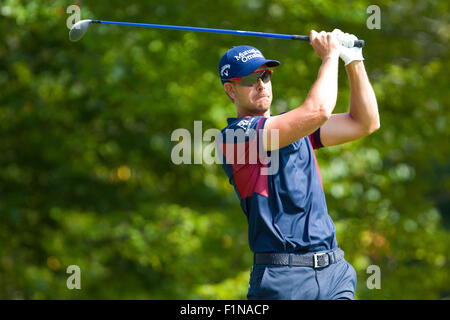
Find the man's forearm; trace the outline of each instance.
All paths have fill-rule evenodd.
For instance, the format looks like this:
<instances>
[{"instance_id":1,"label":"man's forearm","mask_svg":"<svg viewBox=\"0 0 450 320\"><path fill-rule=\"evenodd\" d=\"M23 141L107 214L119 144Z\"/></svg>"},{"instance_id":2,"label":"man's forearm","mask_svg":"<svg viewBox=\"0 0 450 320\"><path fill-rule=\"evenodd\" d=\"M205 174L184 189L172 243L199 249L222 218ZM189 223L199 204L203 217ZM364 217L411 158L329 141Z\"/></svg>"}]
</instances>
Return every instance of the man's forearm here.
<instances>
[{"instance_id":1,"label":"man's forearm","mask_svg":"<svg viewBox=\"0 0 450 320\"><path fill-rule=\"evenodd\" d=\"M334 54L323 59L323 61L318 73L318 77L305 100L305 104L310 105L311 108L317 109L322 112L328 117L331 115L336 104L338 84L338 69L339 57Z\"/></svg>"},{"instance_id":2,"label":"man's forearm","mask_svg":"<svg viewBox=\"0 0 450 320\"><path fill-rule=\"evenodd\" d=\"M350 108L350 116L369 132L372 132L376 130L380 127L380 123L377 103L375 94L368 78L364 65L362 61L354 61L346 66L346 70L349 78L351 91Z\"/></svg>"}]
</instances>

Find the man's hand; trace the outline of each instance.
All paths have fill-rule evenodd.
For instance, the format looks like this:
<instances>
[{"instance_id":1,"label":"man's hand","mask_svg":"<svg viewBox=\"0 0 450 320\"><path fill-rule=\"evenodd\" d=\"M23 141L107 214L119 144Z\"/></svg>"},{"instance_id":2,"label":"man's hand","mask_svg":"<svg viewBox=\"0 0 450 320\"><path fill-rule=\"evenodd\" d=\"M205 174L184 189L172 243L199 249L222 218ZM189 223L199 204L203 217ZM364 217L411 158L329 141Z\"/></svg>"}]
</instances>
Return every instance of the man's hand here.
<instances>
[{"instance_id":1,"label":"man's hand","mask_svg":"<svg viewBox=\"0 0 450 320\"><path fill-rule=\"evenodd\" d=\"M353 47L354 41L359 39L352 34L345 33L338 29L334 29L332 33L336 36L337 39L340 44L339 49L340 53L339 56L344 62L346 66L354 61L360 61L364 60L362 53L362 48L357 47Z\"/></svg>"},{"instance_id":2,"label":"man's hand","mask_svg":"<svg viewBox=\"0 0 450 320\"><path fill-rule=\"evenodd\" d=\"M319 33L311 29L310 36L310 42L314 50L319 57L323 60L329 57L339 56L339 43L337 38L335 34L322 31Z\"/></svg>"}]
</instances>

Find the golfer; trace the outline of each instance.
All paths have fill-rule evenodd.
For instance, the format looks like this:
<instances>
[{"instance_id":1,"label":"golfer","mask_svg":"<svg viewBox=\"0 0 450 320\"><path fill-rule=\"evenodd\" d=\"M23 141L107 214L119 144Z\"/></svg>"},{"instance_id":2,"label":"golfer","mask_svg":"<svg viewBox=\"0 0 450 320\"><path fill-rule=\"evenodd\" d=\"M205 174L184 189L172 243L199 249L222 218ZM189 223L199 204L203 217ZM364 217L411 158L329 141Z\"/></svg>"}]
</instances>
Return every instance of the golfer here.
<instances>
[{"instance_id":1,"label":"golfer","mask_svg":"<svg viewBox=\"0 0 450 320\"><path fill-rule=\"evenodd\" d=\"M223 160L223 168L235 190L248 221L249 246L255 255L249 282L248 299L354 299L356 283L356 271L344 258L344 252L337 246L335 225L328 214L321 177L313 149L337 145L364 137L378 129L380 125L376 98L365 70L361 48L352 47L355 36L335 29L332 33L310 31L310 42L315 52L322 61L317 78L303 103L289 112L274 116L269 112L272 100L271 68L281 65L279 61L266 59L258 49L250 46L235 46L224 54L219 64L219 73L225 91L236 107L237 117L228 119L228 126L221 131L218 148ZM337 97L339 56L344 61L350 84L351 92L349 113L333 114ZM242 132L230 139L230 132ZM266 156L261 157L260 147Z\"/></svg>"}]
</instances>

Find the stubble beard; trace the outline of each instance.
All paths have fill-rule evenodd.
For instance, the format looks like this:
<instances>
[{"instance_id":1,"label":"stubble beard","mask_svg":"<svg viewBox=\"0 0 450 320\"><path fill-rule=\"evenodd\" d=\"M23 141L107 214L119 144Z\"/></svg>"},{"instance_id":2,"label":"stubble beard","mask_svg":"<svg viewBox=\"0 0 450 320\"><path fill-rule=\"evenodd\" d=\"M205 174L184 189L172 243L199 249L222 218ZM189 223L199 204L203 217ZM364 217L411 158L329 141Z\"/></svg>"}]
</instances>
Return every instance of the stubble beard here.
<instances>
[{"instance_id":1,"label":"stubble beard","mask_svg":"<svg viewBox=\"0 0 450 320\"><path fill-rule=\"evenodd\" d=\"M261 99L263 100L257 102L254 107L254 111L258 113L260 115L264 115L270 108L272 100L265 99Z\"/></svg>"}]
</instances>

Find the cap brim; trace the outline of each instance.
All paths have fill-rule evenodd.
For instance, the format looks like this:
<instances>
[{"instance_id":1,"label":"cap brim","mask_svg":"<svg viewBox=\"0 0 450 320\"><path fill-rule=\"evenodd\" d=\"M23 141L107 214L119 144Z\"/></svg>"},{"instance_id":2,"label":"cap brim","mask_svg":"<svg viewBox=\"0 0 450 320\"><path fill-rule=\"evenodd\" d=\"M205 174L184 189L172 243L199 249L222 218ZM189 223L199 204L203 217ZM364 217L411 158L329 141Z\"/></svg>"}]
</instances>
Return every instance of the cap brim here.
<instances>
[{"instance_id":1,"label":"cap brim","mask_svg":"<svg viewBox=\"0 0 450 320\"><path fill-rule=\"evenodd\" d=\"M280 65L281 63L279 61L275 60L266 60L265 64L269 67L276 67Z\"/></svg>"},{"instance_id":2,"label":"cap brim","mask_svg":"<svg viewBox=\"0 0 450 320\"><path fill-rule=\"evenodd\" d=\"M235 76L245 76L253 72L257 69L263 65L267 65L269 67L275 67L280 65L281 64L279 61L275 60L259 59L261 60L256 60L254 61L250 64L240 70L241 72L237 75Z\"/></svg>"},{"instance_id":3,"label":"cap brim","mask_svg":"<svg viewBox=\"0 0 450 320\"><path fill-rule=\"evenodd\" d=\"M253 72L261 66L263 65L267 65L269 67L276 67L280 65L281 64L279 61L275 60L270 60L263 58L259 59L256 59L250 63L242 67L240 71L232 77L239 77L246 76ZM229 79L225 79L221 78L222 83L224 84L224 83L229 81Z\"/></svg>"}]
</instances>

